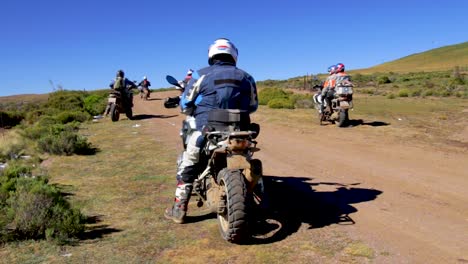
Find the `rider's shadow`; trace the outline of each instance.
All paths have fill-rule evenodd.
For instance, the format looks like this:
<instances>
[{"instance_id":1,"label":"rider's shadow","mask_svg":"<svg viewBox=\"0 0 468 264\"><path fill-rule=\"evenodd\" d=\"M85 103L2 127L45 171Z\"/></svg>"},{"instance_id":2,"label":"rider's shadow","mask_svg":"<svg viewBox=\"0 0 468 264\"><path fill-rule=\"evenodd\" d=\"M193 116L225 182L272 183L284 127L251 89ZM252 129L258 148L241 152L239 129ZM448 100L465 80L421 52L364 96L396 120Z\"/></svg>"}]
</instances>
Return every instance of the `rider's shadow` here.
<instances>
[{"instance_id":1,"label":"rider's shadow","mask_svg":"<svg viewBox=\"0 0 468 264\"><path fill-rule=\"evenodd\" d=\"M259 216L259 219L267 219L258 221L258 225L253 227L253 231L257 230L257 235L252 242L256 244L269 243L281 240L298 231L303 224L306 224L309 229L320 228L333 224L350 225L355 223L350 214L358 211L350 204L372 201L383 192L378 190L352 187L359 184L343 185L345 184L325 182L316 183L308 182L313 179L306 177L285 177L265 176L266 186L265 186L268 197L268 208L265 214ZM336 186L336 189L332 191L314 191L314 186L327 185Z\"/></svg>"}]
</instances>

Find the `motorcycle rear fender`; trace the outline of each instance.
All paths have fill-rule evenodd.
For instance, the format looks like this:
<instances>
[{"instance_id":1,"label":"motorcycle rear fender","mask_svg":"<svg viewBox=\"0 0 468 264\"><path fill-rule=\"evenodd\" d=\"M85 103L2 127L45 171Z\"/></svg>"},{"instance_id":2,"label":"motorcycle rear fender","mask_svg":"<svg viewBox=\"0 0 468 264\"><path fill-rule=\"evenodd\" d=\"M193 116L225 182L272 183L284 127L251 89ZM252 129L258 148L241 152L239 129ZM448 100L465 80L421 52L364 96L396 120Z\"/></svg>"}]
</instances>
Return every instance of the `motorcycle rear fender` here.
<instances>
[{"instance_id":1,"label":"motorcycle rear fender","mask_svg":"<svg viewBox=\"0 0 468 264\"><path fill-rule=\"evenodd\" d=\"M258 181L262 176L263 171L261 162L255 159L249 161L246 156L242 155L229 155L227 158L227 169L237 170L239 169L244 170L244 175L248 183L248 189L250 193L254 188Z\"/></svg>"},{"instance_id":2,"label":"motorcycle rear fender","mask_svg":"<svg viewBox=\"0 0 468 264\"><path fill-rule=\"evenodd\" d=\"M239 155L231 155L227 156L227 168L230 169L234 170L237 169L250 169L250 162L248 161L246 156L238 154Z\"/></svg>"},{"instance_id":3,"label":"motorcycle rear fender","mask_svg":"<svg viewBox=\"0 0 468 264\"><path fill-rule=\"evenodd\" d=\"M343 109L349 109L351 106L349 102L347 101L340 101L340 108Z\"/></svg>"}]
</instances>

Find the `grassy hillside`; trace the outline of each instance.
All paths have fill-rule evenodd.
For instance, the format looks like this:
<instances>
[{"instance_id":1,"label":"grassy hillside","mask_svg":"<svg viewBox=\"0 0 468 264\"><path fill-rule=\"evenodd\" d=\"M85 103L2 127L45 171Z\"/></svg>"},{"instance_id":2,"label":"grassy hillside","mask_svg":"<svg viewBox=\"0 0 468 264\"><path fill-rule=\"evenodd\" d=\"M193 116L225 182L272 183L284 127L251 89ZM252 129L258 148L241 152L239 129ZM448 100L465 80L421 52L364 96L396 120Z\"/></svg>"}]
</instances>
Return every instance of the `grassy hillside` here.
<instances>
[{"instance_id":1,"label":"grassy hillside","mask_svg":"<svg viewBox=\"0 0 468 264\"><path fill-rule=\"evenodd\" d=\"M367 74L377 72L397 72L401 73L412 72L419 72L424 71L426 72L451 70L457 66L461 67L464 71L468 71L468 42L442 47L419 53L414 54L392 61L388 62L366 69L353 70L352 72L355 73Z\"/></svg>"}]
</instances>

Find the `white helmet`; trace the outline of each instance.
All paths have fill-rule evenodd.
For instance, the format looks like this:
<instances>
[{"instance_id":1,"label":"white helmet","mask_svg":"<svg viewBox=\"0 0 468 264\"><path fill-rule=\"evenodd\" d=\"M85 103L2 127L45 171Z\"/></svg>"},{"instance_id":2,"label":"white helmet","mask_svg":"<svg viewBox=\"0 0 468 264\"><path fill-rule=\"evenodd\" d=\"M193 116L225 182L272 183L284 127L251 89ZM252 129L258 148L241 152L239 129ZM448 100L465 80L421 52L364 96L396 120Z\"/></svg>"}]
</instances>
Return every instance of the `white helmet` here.
<instances>
[{"instance_id":1,"label":"white helmet","mask_svg":"<svg viewBox=\"0 0 468 264\"><path fill-rule=\"evenodd\" d=\"M147 78L147 76L143 76L143 80L146 80Z\"/></svg>"},{"instance_id":2,"label":"white helmet","mask_svg":"<svg viewBox=\"0 0 468 264\"><path fill-rule=\"evenodd\" d=\"M227 54L231 56L234 61L234 63L237 63L238 51L234 44L229 40L225 38L219 38L211 45L210 46L208 52L208 62L210 66L214 63L213 58L215 56L221 54Z\"/></svg>"},{"instance_id":3,"label":"white helmet","mask_svg":"<svg viewBox=\"0 0 468 264\"><path fill-rule=\"evenodd\" d=\"M193 74L193 70L191 69L190 68L187 72L187 75L192 75Z\"/></svg>"}]
</instances>

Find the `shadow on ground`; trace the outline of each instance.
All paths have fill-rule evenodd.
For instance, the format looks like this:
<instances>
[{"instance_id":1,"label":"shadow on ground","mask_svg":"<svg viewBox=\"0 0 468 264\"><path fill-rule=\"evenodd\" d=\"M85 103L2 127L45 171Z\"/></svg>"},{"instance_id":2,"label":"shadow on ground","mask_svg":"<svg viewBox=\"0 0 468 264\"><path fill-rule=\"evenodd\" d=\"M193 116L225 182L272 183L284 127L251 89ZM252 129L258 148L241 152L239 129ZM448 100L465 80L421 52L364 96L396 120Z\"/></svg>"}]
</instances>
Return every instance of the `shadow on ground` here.
<instances>
[{"instance_id":1,"label":"shadow on ground","mask_svg":"<svg viewBox=\"0 0 468 264\"><path fill-rule=\"evenodd\" d=\"M340 183L326 182L313 183L311 177L288 177L264 176L265 188L267 195L264 201L265 206L255 207L252 211L250 223L250 228L252 235L252 239L245 244L266 244L280 241L297 232L302 225L307 225L308 229L320 228L334 224L347 225L353 225L355 222L350 215L358 211L352 204L373 201L383 191L373 189L357 188L358 183L345 185ZM209 213L203 214L187 216L186 223L192 223L206 220L216 218L216 214ZM335 186L334 191L315 191L314 186L324 185Z\"/></svg>"},{"instance_id":2,"label":"shadow on ground","mask_svg":"<svg viewBox=\"0 0 468 264\"><path fill-rule=\"evenodd\" d=\"M388 123L380 121L365 122L361 119L356 119L358 120L349 120L349 126L352 127L362 125L371 126L375 127L386 126L390 125L390 123Z\"/></svg>"},{"instance_id":3,"label":"shadow on ground","mask_svg":"<svg viewBox=\"0 0 468 264\"><path fill-rule=\"evenodd\" d=\"M102 238L106 235L108 235L114 233L121 232L122 230L110 227L108 226L110 225L98 224L103 221L102 220L102 216L100 215L96 215L98 216L90 216L86 217L85 223L86 225L85 230L79 238L82 240L92 240L100 238Z\"/></svg>"},{"instance_id":4,"label":"shadow on ground","mask_svg":"<svg viewBox=\"0 0 468 264\"><path fill-rule=\"evenodd\" d=\"M139 115L134 115L132 119L133 120L140 120L156 118L164 119L176 117L179 115L157 115L145 114L141 114Z\"/></svg>"},{"instance_id":5,"label":"shadow on ground","mask_svg":"<svg viewBox=\"0 0 468 264\"><path fill-rule=\"evenodd\" d=\"M262 216L257 217L258 220L252 229L256 234L251 244L263 244L279 241L298 231L301 226L305 224L309 229L320 228L334 224L347 225L351 225L355 223L350 214L357 212L356 208L351 205L354 204L372 201L383 192L378 190L353 187L360 183L346 185L338 183L326 182L312 183L310 177L287 177L265 176L265 186L268 196L267 209ZM336 186L336 190L315 192L313 187L320 185L329 185Z\"/></svg>"}]
</instances>

